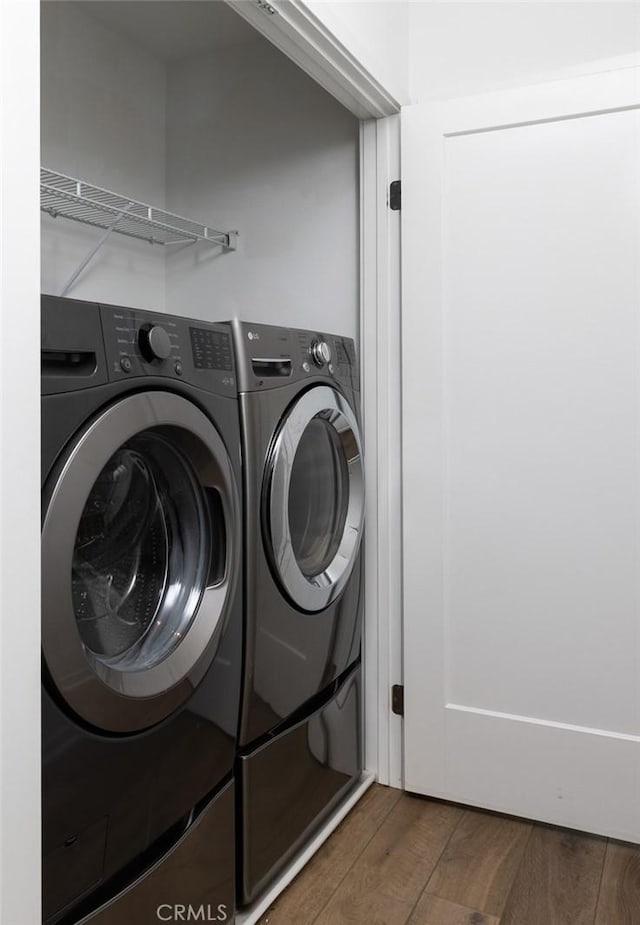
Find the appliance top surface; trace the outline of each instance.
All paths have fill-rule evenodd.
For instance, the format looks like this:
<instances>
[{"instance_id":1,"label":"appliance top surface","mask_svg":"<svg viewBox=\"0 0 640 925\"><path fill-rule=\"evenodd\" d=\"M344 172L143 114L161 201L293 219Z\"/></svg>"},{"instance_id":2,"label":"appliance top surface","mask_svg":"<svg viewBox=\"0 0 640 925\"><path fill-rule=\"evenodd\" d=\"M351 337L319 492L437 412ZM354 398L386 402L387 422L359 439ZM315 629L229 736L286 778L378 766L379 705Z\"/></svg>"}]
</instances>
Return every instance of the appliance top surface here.
<instances>
[{"instance_id":1,"label":"appliance top surface","mask_svg":"<svg viewBox=\"0 0 640 925\"><path fill-rule=\"evenodd\" d=\"M314 379L326 379L328 383L335 382L347 390L359 391L359 368L354 339L324 332L253 323L234 320L232 324L237 365L238 387L239 392L268 390L293 383Z\"/></svg>"},{"instance_id":2,"label":"appliance top surface","mask_svg":"<svg viewBox=\"0 0 640 925\"><path fill-rule=\"evenodd\" d=\"M42 363L42 394L50 394L89 388L109 382L133 380L151 376L191 385L212 393L232 397L238 396L233 344L228 325L138 309L43 295L41 339Z\"/></svg>"}]
</instances>

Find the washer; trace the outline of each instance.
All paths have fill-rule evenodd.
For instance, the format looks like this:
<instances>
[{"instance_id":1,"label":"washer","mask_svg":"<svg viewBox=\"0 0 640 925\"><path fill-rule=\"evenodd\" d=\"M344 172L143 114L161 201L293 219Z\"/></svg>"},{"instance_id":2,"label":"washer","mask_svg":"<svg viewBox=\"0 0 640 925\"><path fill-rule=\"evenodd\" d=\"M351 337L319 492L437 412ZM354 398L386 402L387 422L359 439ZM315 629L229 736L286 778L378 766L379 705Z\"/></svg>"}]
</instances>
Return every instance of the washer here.
<instances>
[{"instance_id":1,"label":"washer","mask_svg":"<svg viewBox=\"0 0 640 925\"><path fill-rule=\"evenodd\" d=\"M354 343L349 339L315 332L233 322L239 386L244 465L245 535L245 650L238 764L241 867L238 880L238 901L243 905L251 903L301 847L361 774L360 669L362 550L364 499L362 444L359 429L359 378Z\"/></svg>"},{"instance_id":2,"label":"washer","mask_svg":"<svg viewBox=\"0 0 640 925\"><path fill-rule=\"evenodd\" d=\"M154 921L173 912L173 904L205 908L211 921L234 920L234 764L240 693L242 634L240 443L234 361L230 332L223 326L113 306L43 296L42 307L42 652L43 921L48 924L86 922L99 925Z\"/></svg>"}]
</instances>

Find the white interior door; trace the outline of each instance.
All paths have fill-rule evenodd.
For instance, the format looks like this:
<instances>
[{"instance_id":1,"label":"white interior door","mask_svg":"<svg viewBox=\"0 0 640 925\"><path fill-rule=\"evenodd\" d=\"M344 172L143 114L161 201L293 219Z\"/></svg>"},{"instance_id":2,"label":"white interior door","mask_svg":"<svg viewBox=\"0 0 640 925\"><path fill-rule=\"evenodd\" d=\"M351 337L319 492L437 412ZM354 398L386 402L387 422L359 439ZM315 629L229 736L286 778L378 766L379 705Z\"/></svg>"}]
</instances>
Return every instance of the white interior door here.
<instances>
[{"instance_id":1,"label":"white interior door","mask_svg":"<svg viewBox=\"0 0 640 925\"><path fill-rule=\"evenodd\" d=\"M405 787L410 790L636 841L640 841L640 69L629 69L403 111L403 359Z\"/></svg>"}]
</instances>

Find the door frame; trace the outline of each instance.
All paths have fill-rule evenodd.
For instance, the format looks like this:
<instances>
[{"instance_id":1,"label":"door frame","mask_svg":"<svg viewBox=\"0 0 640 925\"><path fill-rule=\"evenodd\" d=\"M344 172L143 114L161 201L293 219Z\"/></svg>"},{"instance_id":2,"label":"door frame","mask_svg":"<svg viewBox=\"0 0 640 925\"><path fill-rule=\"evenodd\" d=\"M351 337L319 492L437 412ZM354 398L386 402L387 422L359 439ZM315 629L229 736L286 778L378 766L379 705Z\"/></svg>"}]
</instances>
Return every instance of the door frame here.
<instances>
[{"instance_id":1,"label":"door frame","mask_svg":"<svg viewBox=\"0 0 640 925\"><path fill-rule=\"evenodd\" d=\"M224 0L232 8L358 118L364 120L392 115L400 111L400 103L358 60L331 32L303 0L273 0L272 4L265 0Z\"/></svg>"},{"instance_id":2,"label":"door frame","mask_svg":"<svg viewBox=\"0 0 640 925\"><path fill-rule=\"evenodd\" d=\"M391 211L388 200L390 182L400 177L400 115L361 122L361 300L360 331L366 500L364 642L365 765L382 784L403 788L403 721L391 708L391 687L402 682L402 492L401 488L402 450L400 231L400 211Z\"/></svg>"}]
</instances>

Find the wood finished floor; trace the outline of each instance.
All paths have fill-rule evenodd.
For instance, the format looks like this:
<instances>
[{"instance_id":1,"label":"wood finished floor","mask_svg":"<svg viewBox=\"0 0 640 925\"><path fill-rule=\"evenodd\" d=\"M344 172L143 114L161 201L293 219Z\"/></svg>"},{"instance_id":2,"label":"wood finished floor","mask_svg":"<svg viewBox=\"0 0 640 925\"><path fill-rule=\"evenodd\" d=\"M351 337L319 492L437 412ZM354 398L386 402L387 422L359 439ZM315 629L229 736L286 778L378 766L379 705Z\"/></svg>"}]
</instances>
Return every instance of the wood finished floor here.
<instances>
[{"instance_id":1,"label":"wood finished floor","mask_svg":"<svg viewBox=\"0 0 640 925\"><path fill-rule=\"evenodd\" d=\"M259 925L453 925L640 925L640 847L413 796L375 784L298 876L260 920Z\"/></svg>"}]
</instances>

